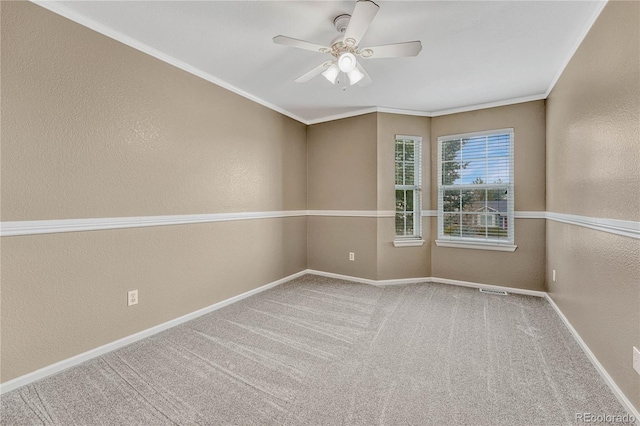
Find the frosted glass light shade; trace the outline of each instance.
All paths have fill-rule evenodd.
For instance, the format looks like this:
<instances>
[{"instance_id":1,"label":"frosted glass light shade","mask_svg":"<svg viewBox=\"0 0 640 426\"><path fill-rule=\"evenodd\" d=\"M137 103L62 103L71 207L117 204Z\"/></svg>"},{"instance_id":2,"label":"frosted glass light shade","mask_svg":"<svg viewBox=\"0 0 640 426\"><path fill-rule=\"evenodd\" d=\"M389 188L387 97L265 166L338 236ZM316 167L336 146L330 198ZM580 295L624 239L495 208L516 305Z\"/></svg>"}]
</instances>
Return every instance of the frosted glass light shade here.
<instances>
[{"instance_id":1,"label":"frosted glass light shade","mask_svg":"<svg viewBox=\"0 0 640 426\"><path fill-rule=\"evenodd\" d=\"M353 70L348 73L349 81L350 81L350 85L353 85L359 82L364 76L364 75L358 68L354 68Z\"/></svg>"},{"instance_id":2,"label":"frosted glass light shade","mask_svg":"<svg viewBox=\"0 0 640 426\"><path fill-rule=\"evenodd\" d=\"M351 52L346 52L341 54L338 60L338 66L340 70L345 73L348 73L355 69L357 64L355 56Z\"/></svg>"},{"instance_id":3,"label":"frosted glass light shade","mask_svg":"<svg viewBox=\"0 0 640 426\"><path fill-rule=\"evenodd\" d=\"M323 72L322 73L322 74L327 80L333 84L335 84L338 75L340 71L340 70L336 64L332 64L328 69Z\"/></svg>"}]
</instances>

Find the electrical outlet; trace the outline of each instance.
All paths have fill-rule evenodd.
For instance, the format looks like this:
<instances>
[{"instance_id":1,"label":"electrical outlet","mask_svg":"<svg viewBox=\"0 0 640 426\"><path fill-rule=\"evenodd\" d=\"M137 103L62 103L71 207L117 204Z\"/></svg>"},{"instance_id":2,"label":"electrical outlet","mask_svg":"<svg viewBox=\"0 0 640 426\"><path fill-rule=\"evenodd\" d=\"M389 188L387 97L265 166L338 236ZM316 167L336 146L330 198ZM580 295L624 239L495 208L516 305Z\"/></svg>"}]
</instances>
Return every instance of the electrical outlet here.
<instances>
[{"instance_id":1,"label":"electrical outlet","mask_svg":"<svg viewBox=\"0 0 640 426\"><path fill-rule=\"evenodd\" d=\"M554 283L556 280L556 270L554 270L556 269L552 270L552 279Z\"/></svg>"},{"instance_id":2,"label":"electrical outlet","mask_svg":"<svg viewBox=\"0 0 640 426\"><path fill-rule=\"evenodd\" d=\"M635 347L633 347L633 366L637 373L640 374L640 351Z\"/></svg>"},{"instance_id":3,"label":"electrical outlet","mask_svg":"<svg viewBox=\"0 0 640 426\"><path fill-rule=\"evenodd\" d=\"M130 306L138 304L138 290L133 290L128 292L128 297L127 306Z\"/></svg>"},{"instance_id":4,"label":"electrical outlet","mask_svg":"<svg viewBox=\"0 0 640 426\"><path fill-rule=\"evenodd\" d=\"M355 253L353 252L349 252L349 260L351 261L355 261Z\"/></svg>"}]
</instances>

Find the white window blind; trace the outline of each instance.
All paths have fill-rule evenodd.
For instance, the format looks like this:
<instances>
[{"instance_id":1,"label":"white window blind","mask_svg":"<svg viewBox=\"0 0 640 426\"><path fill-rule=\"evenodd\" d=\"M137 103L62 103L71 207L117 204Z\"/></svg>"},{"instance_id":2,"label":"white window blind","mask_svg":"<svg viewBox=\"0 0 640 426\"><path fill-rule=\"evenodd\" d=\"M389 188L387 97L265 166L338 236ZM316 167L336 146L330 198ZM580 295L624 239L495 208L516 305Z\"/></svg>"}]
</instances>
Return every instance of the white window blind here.
<instances>
[{"instance_id":1,"label":"white window blind","mask_svg":"<svg viewBox=\"0 0 640 426\"><path fill-rule=\"evenodd\" d=\"M497 244L514 245L513 141L514 137L513 128L493 131L438 137L438 240L465 242L480 244Z\"/></svg>"},{"instance_id":2,"label":"white window blind","mask_svg":"<svg viewBox=\"0 0 640 426\"><path fill-rule=\"evenodd\" d=\"M395 146L395 195L396 199L395 220L396 239L421 238L421 145L422 137L396 135Z\"/></svg>"}]
</instances>

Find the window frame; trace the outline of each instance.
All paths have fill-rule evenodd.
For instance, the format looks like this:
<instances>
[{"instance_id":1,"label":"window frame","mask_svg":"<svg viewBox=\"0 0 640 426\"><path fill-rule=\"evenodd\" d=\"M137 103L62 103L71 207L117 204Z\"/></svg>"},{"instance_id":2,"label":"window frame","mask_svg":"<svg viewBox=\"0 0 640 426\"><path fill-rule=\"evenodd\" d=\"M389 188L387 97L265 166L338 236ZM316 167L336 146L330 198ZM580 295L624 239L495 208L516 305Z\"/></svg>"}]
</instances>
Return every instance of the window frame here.
<instances>
[{"instance_id":1,"label":"window frame","mask_svg":"<svg viewBox=\"0 0 640 426\"><path fill-rule=\"evenodd\" d=\"M398 235L395 227L396 223L396 219L399 212L396 207L394 210L394 247L400 247L421 246L425 243L422 237L422 140L422 136L413 136L396 134L394 140L394 201L397 190L412 190L414 195L413 200L413 234L409 235ZM413 184L406 184L400 185L396 184L397 164L395 160L396 145L400 141L406 141L408 140L413 141L414 149L414 180Z\"/></svg>"},{"instance_id":2,"label":"window frame","mask_svg":"<svg viewBox=\"0 0 640 426\"><path fill-rule=\"evenodd\" d=\"M516 250L515 239L514 176L514 147L515 133L513 128L499 129L466 133L462 134L441 136L437 138L437 208L438 232L436 242L436 246L447 247L505 251L512 252ZM506 188L507 192L507 239L493 239L486 236L482 238L478 237L465 237L448 235L444 235L444 190L455 188L468 189L489 189ZM443 163L443 142L448 141L503 135L509 135L509 181L505 184L486 183L480 184L467 184L443 185L442 181ZM485 148L485 158L490 159Z\"/></svg>"}]
</instances>

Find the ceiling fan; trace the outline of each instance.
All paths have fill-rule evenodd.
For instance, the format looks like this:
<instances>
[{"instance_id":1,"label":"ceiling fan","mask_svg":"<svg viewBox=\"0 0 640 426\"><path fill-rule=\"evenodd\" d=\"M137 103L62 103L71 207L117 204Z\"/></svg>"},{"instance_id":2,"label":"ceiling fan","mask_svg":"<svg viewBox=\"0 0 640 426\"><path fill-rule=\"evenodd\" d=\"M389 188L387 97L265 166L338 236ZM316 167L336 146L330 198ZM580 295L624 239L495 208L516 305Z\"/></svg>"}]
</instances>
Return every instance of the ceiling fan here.
<instances>
[{"instance_id":1,"label":"ceiling fan","mask_svg":"<svg viewBox=\"0 0 640 426\"><path fill-rule=\"evenodd\" d=\"M305 83L321 73L332 84L340 83L339 78L340 73L347 74L350 85L365 86L372 83L371 78L356 57L368 59L403 57L417 56L422 48L421 41L415 41L360 48L359 43L379 10L379 6L371 0L357 0L352 16L345 13L334 18L334 25L341 35L334 39L330 47L320 45L280 35L273 38L274 43L317 52L330 54L334 58L324 62L295 80L299 83Z\"/></svg>"}]
</instances>

